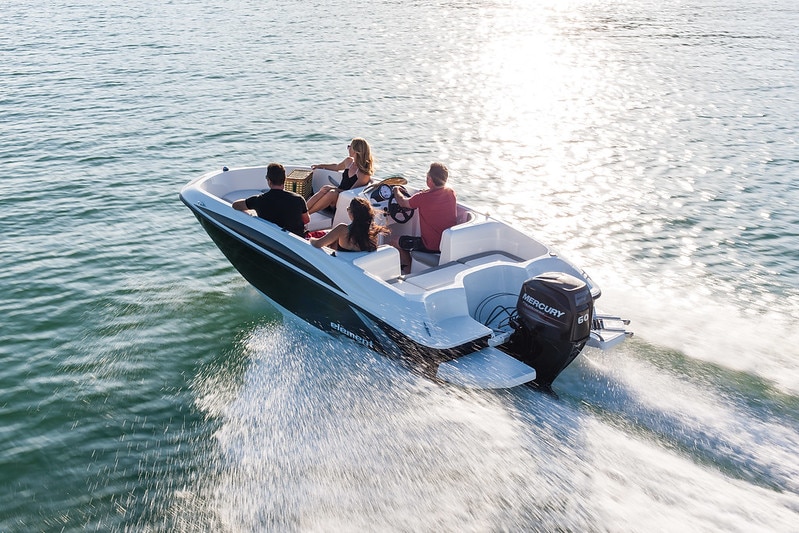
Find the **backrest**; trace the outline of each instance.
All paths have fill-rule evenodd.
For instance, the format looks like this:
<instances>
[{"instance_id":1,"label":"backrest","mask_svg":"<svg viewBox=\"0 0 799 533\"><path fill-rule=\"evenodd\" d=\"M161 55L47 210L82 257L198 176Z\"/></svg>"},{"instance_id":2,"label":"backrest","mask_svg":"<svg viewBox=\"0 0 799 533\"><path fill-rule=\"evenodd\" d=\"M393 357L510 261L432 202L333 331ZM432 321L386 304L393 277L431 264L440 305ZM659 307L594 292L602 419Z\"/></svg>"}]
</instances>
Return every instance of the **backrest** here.
<instances>
[{"instance_id":1,"label":"backrest","mask_svg":"<svg viewBox=\"0 0 799 533\"><path fill-rule=\"evenodd\" d=\"M401 275L400 266L400 259L398 250L392 246L388 245L381 245L376 251L367 253L364 255L353 260L353 265L357 266L366 272L378 278L386 281L396 278Z\"/></svg>"},{"instance_id":2,"label":"backrest","mask_svg":"<svg viewBox=\"0 0 799 533\"><path fill-rule=\"evenodd\" d=\"M317 169L313 171L312 188L314 193L320 190L322 186L327 185L340 183L342 178L342 173L340 172L328 170ZM330 182L332 177L334 183Z\"/></svg>"},{"instance_id":3,"label":"backrest","mask_svg":"<svg viewBox=\"0 0 799 533\"><path fill-rule=\"evenodd\" d=\"M533 239L509 226L494 220L488 220L475 223L449 228L442 233L441 248L441 256L439 264L443 265L449 262L492 251L504 252L523 259L532 259L548 252L547 248Z\"/></svg>"}]
</instances>

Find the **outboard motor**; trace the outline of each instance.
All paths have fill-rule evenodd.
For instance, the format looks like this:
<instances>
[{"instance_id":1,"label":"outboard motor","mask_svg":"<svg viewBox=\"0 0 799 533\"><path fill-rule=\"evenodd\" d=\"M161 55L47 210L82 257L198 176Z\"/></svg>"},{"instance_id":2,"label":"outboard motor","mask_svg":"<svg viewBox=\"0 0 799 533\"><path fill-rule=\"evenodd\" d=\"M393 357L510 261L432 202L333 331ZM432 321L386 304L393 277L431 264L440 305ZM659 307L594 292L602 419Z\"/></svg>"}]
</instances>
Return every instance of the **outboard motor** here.
<instances>
[{"instance_id":1,"label":"outboard motor","mask_svg":"<svg viewBox=\"0 0 799 533\"><path fill-rule=\"evenodd\" d=\"M541 274L525 281L521 289L517 303L518 316L512 324L514 331L505 347L517 358L536 370L536 385L548 388L554 380L578 355L590 337L593 312L593 299L589 288L585 282L571 275L559 272L550 272Z\"/></svg>"}]
</instances>

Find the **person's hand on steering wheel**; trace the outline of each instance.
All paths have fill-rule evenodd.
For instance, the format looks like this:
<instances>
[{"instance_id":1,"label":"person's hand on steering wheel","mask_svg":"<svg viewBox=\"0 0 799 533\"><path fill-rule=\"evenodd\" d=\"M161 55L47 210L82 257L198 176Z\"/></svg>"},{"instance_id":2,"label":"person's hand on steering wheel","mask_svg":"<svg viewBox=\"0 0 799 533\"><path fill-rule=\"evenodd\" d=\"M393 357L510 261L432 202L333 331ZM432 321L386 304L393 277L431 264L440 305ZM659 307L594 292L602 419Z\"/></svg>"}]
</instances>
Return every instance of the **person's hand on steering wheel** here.
<instances>
[{"instance_id":1,"label":"person's hand on steering wheel","mask_svg":"<svg viewBox=\"0 0 799 533\"><path fill-rule=\"evenodd\" d=\"M388 212L390 217L399 224L405 224L411 219L415 211L407 205L408 194L406 189L402 186L394 186L392 189L392 194L388 201ZM400 204L400 197L405 205Z\"/></svg>"}]
</instances>

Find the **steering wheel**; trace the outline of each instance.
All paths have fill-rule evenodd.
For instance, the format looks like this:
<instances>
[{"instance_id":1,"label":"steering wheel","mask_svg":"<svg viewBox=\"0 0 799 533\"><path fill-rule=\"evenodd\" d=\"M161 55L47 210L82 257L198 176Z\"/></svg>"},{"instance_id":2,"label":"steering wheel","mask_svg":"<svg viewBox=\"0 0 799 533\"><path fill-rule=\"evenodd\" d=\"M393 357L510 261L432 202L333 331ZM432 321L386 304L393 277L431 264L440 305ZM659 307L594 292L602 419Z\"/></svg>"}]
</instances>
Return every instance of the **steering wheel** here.
<instances>
[{"instance_id":1,"label":"steering wheel","mask_svg":"<svg viewBox=\"0 0 799 533\"><path fill-rule=\"evenodd\" d=\"M376 202L384 201L388 200L391 194L391 187L398 185L406 185L408 181L400 176L393 176L368 185L363 190L363 194L371 197Z\"/></svg>"},{"instance_id":2,"label":"steering wheel","mask_svg":"<svg viewBox=\"0 0 799 533\"><path fill-rule=\"evenodd\" d=\"M392 194L388 200L388 213L394 221L400 224L405 224L413 217L415 210L413 209L400 206L394 194ZM408 194L406 189L400 185L399 188L404 194Z\"/></svg>"}]
</instances>

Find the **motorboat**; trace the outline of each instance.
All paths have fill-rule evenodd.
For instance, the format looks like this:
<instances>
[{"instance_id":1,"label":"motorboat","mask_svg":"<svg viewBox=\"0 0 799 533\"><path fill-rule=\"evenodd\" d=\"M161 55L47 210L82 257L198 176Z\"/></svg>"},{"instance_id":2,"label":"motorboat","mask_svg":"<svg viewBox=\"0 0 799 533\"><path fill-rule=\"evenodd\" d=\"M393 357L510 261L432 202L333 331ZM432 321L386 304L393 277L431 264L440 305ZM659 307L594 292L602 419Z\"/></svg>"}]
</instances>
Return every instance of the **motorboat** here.
<instances>
[{"instance_id":1,"label":"motorboat","mask_svg":"<svg viewBox=\"0 0 799 533\"><path fill-rule=\"evenodd\" d=\"M265 167L222 168L196 177L181 189L180 197L224 255L244 278L286 315L293 315L331 335L344 337L377 352L402 360L428 377L468 388L509 388L525 384L549 389L554 379L588 346L608 350L633 334L625 329L629 322L617 316L599 314L594 305L602 292L587 274L528 233L461 203L457 205L458 223L442 233L440 254L413 252L412 272L402 275L399 251L388 243L402 235L419 235L419 222L413 211L400 207L392 193L393 185L402 185L410 195L416 190L402 177L393 177L340 193L336 207L312 214L307 231L324 231L349 220L346 207L356 195L367 199L376 211L376 222L391 230L374 252L346 252L312 246L309 241L251 213L232 209L232 202L266 191ZM287 165L287 188L307 196L328 183L337 184L342 177L338 172Z\"/></svg>"}]
</instances>

